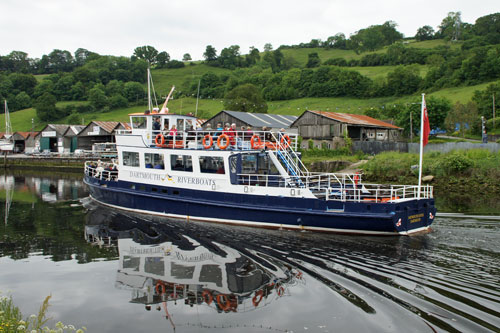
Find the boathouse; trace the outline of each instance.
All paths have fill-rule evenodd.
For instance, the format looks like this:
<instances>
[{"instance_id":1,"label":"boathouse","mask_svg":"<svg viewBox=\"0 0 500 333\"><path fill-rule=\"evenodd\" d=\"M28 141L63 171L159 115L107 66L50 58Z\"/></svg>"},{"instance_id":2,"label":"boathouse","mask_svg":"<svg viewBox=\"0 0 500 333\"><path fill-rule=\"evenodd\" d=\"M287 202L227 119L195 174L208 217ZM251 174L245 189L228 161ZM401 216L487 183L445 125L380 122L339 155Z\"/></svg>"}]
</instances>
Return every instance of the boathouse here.
<instances>
[{"instance_id":1,"label":"boathouse","mask_svg":"<svg viewBox=\"0 0 500 333\"><path fill-rule=\"evenodd\" d=\"M254 113L223 110L203 123L203 128L206 128L209 123L214 130L218 123L224 124L228 123L230 124L235 123L238 130L243 126L247 127L250 126L255 130L260 130L265 126L269 130L274 130L276 131L282 128L289 130L291 125L298 117L296 116L272 114Z\"/></svg>"},{"instance_id":2,"label":"boathouse","mask_svg":"<svg viewBox=\"0 0 500 333\"><path fill-rule=\"evenodd\" d=\"M18 132L20 131L13 133L14 147L14 152L17 153L21 153L25 152L32 153L36 145L35 137L40 132Z\"/></svg>"},{"instance_id":3,"label":"boathouse","mask_svg":"<svg viewBox=\"0 0 500 333\"><path fill-rule=\"evenodd\" d=\"M79 132L78 137L78 149L88 150L92 150L93 144L98 143L115 142L115 130L127 130L131 128L128 123L117 122L113 121L92 121Z\"/></svg>"},{"instance_id":4,"label":"boathouse","mask_svg":"<svg viewBox=\"0 0 500 333\"><path fill-rule=\"evenodd\" d=\"M309 139L313 140L314 146L320 148L325 144L330 148L335 148L343 143L344 132L347 132L349 137L354 141L398 142L401 138L403 129L391 124L365 115L307 110L292 123L291 127L296 129L298 133L303 139L302 148L307 148Z\"/></svg>"},{"instance_id":5,"label":"boathouse","mask_svg":"<svg viewBox=\"0 0 500 333\"><path fill-rule=\"evenodd\" d=\"M66 146L64 140L64 136L66 132L71 125L59 124L47 124L39 133L36 137L40 143L40 152L52 152L63 153L71 151L71 142L66 141Z\"/></svg>"},{"instance_id":6,"label":"boathouse","mask_svg":"<svg viewBox=\"0 0 500 333\"><path fill-rule=\"evenodd\" d=\"M69 147L69 152L73 153L78 147L78 135L82 130L85 126L81 125L70 125L64 133L63 136L63 146L65 147Z\"/></svg>"}]
</instances>

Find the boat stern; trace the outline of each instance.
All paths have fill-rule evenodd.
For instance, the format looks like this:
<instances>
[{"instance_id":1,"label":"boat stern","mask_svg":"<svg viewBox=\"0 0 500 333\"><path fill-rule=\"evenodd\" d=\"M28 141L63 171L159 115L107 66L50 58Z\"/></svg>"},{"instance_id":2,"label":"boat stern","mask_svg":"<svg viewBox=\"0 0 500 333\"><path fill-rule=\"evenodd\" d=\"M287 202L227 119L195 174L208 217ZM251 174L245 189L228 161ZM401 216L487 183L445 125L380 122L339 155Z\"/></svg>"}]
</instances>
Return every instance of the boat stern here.
<instances>
[{"instance_id":1,"label":"boat stern","mask_svg":"<svg viewBox=\"0 0 500 333\"><path fill-rule=\"evenodd\" d=\"M395 204L394 208L395 208L393 219L394 227L399 234L406 235L414 235L429 232L431 224L434 222L437 210L435 206L434 199L418 199L413 200L401 203Z\"/></svg>"}]
</instances>

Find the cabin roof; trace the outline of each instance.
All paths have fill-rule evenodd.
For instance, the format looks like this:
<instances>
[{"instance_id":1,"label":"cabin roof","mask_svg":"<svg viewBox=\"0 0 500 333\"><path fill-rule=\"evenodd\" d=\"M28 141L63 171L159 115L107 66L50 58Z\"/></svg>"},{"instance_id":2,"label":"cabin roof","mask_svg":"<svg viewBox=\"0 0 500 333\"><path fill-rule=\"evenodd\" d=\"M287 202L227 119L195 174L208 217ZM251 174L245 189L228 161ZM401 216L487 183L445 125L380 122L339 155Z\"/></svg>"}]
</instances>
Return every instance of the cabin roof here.
<instances>
[{"instance_id":1,"label":"cabin roof","mask_svg":"<svg viewBox=\"0 0 500 333\"><path fill-rule=\"evenodd\" d=\"M190 115L186 115L171 113L150 113L146 114L143 112L139 112L135 113L130 113L129 116L171 116L182 117L191 118L195 118L194 116Z\"/></svg>"},{"instance_id":2,"label":"cabin roof","mask_svg":"<svg viewBox=\"0 0 500 333\"><path fill-rule=\"evenodd\" d=\"M391 124L365 115L354 114L333 112L310 110L306 110L300 117L308 112L324 117L338 121L344 123L353 125L368 126L388 128L397 129L402 129L399 127Z\"/></svg>"},{"instance_id":3,"label":"cabin roof","mask_svg":"<svg viewBox=\"0 0 500 333\"><path fill-rule=\"evenodd\" d=\"M267 126L265 127L278 128L289 128L292 123L298 118L297 116L287 115L269 114L255 113L223 110L208 120L206 122L213 120L222 113L225 113L253 127L257 128Z\"/></svg>"}]
</instances>

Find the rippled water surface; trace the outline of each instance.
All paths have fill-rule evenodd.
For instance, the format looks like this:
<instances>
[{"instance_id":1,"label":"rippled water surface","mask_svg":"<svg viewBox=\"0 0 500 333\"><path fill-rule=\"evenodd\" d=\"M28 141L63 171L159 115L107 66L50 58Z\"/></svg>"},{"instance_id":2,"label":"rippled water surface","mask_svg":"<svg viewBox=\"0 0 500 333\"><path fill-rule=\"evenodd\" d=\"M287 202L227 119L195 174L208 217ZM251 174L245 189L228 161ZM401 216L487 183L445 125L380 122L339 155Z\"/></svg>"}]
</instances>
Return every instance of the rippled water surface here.
<instances>
[{"instance_id":1,"label":"rippled water surface","mask_svg":"<svg viewBox=\"0 0 500 333\"><path fill-rule=\"evenodd\" d=\"M199 331L304 332L500 332L500 220L437 217L432 234L415 237L364 237L266 230L198 223L129 214L96 205L85 198L87 194L79 176L37 176L0 176L1 217L0 236L0 292L11 296L25 315L36 312L45 297L52 294L49 317L79 326L86 326L89 332L193 332Z\"/></svg>"}]
</instances>

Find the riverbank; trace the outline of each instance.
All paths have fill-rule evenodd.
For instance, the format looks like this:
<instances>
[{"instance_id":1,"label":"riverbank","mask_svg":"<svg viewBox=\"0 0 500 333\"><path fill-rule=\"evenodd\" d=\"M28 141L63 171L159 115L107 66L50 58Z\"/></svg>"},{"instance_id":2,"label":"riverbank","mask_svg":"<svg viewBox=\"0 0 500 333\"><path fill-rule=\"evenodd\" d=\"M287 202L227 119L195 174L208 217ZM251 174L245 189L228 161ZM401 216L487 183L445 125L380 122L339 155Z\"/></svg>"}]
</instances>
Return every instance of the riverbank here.
<instances>
[{"instance_id":1,"label":"riverbank","mask_svg":"<svg viewBox=\"0 0 500 333\"><path fill-rule=\"evenodd\" d=\"M90 160L97 160L97 158L87 157L45 156L29 156L21 154L4 156L0 161L1 166L8 169L32 169L55 170L63 172L69 171L72 172L82 172L84 169L84 162Z\"/></svg>"}]
</instances>

